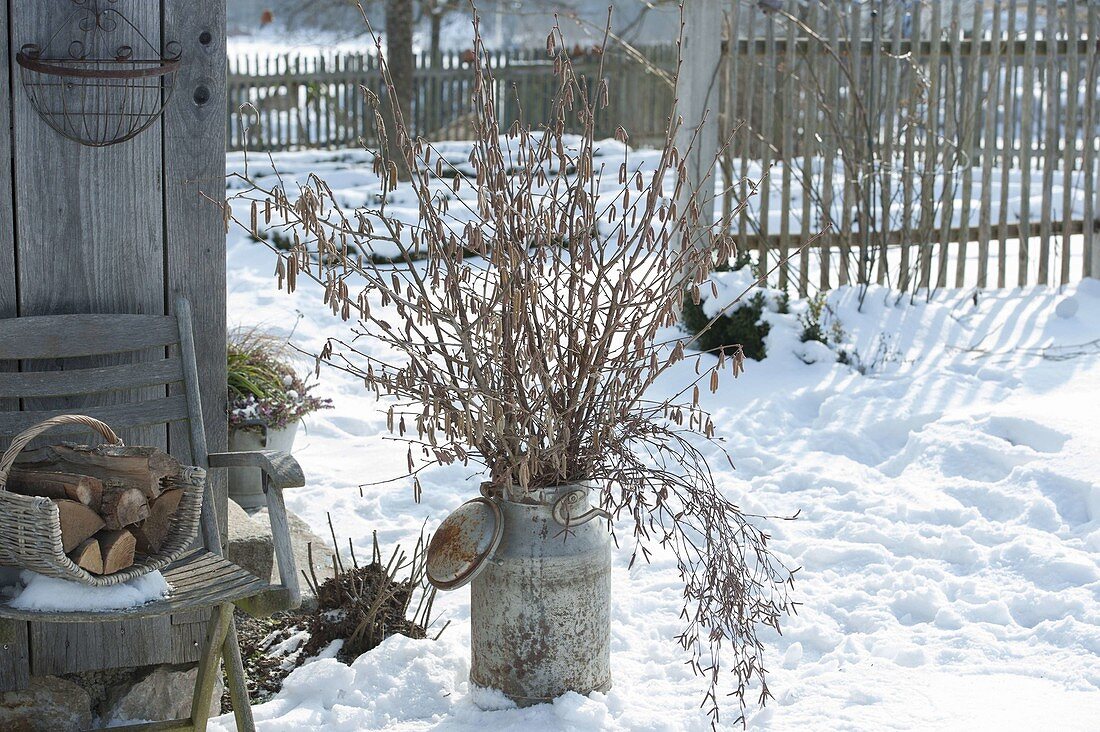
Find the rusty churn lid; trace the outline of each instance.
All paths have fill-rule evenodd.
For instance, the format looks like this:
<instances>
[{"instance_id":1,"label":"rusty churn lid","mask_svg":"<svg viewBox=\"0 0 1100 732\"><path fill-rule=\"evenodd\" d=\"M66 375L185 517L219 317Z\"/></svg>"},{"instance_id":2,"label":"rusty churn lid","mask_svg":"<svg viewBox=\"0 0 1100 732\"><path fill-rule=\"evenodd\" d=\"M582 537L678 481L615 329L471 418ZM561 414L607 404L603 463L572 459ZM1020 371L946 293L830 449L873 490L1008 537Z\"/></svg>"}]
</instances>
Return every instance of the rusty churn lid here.
<instances>
[{"instance_id":1,"label":"rusty churn lid","mask_svg":"<svg viewBox=\"0 0 1100 732\"><path fill-rule=\"evenodd\" d=\"M447 517L440 525L430 541L427 552L426 575L431 585L443 590L457 589L471 581L480 573L499 545L503 534L503 516L500 508L495 501L486 497L477 497L465 503Z\"/></svg>"}]
</instances>

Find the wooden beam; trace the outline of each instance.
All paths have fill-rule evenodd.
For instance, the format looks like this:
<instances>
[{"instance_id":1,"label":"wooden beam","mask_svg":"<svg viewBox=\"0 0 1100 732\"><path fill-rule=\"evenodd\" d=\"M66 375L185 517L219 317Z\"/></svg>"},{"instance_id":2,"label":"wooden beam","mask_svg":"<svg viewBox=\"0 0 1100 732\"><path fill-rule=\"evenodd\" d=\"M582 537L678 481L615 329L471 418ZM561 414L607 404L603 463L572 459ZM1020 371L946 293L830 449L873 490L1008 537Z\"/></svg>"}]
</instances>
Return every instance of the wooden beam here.
<instances>
[{"instance_id":1,"label":"wooden beam","mask_svg":"<svg viewBox=\"0 0 1100 732\"><path fill-rule=\"evenodd\" d=\"M203 732L207 727L211 697L219 672L221 650L227 634L233 623L233 604L223 604L215 612L209 623L207 636L200 661L192 699L191 720L196 731Z\"/></svg>"},{"instance_id":2,"label":"wooden beam","mask_svg":"<svg viewBox=\"0 0 1100 732\"><path fill-rule=\"evenodd\" d=\"M0 95L0 142L0 318L14 318L18 313L15 255L16 250L14 204L12 106L12 93L10 68L11 56L9 46L9 2L0 0ZM5 688L5 671L16 650L0 650L0 689ZM18 400L0 398L0 411L8 411L20 408ZM17 364L0 360L0 372L17 370ZM22 663L25 677L27 660L24 648Z\"/></svg>"},{"instance_id":3,"label":"wooden beam","mask_svg":"<svg viewBox=\"0 0 1100 732\"><path fill-rule=\"evenodd\" d=\"M184 61L176 80L176 103L166 111L163 122L165 238L167 277L166 307L172 310L181 295L191 303L207 449L221 452L227 447L226 388L225 233L221 209L217 204L225 197L226 63L225 0L194 0L186 3L164 3L164 35L181 43ZM227 535L227 492L223 470L210 475L209 488L213 493L220 533ZM190 453L190 440L186 429L178 425L170 431L171 452L182 459Z\"/></svg>"},{"instance_id":4,"label":"wooden beam","mask_svg":"<svg viewBox=\"0 0 1100 732\"><path fill-rule=\"evenodd\" d=\"M137 620L88 623L31 623L30 647L34 650L31 661L31 671L34 676L53 675L103 669L122 668L164 663L177 664L193 662L199 659L204 624L172 625L169 616ZM44 645L55 649L48 652Z\"/></svg>"},{"instance_id":5,"label":"wooden beam","mask_svg":"<svg viewBox=\"0 0 1100 732\"><path fill-rule=\"evenodd\" d=\"M683 120L676 133L675 145L687 167L687 182L677 203L678 215L684 215L693 192L699 209L699 222L707 234L714 220L714 180L711 171L718 145L719 97L723 3L718 0L692 0L683 9L682 65L676 87L676 114Z\"/></svg>"},{"instance_id":6,"label":"wooden beam","mask_svg":"<svg viewBox=\"0 0 1100 732\"><path fill-rule=\"evenodd\" d=\"M178 337L173 319L159 315L134 315L121 310L107 311L107 316L88 313L74 314L42 313L50 319L26 315L17 319L0 323L0 359L34 359L71 358L85 356L100 356L146 348L162 347L176 341ZM67 259L54 253L49 255L37 254L36 259L46 255L54 259ZM66 286L53 282L54 289L65 290ZM110 297L110 292L96 293L105 299ZM43 285L35 282L36 290L42 292ZM70 275L84 274L78 271L70 271ZM140 272L128 272L136 277ZM26 226L35 226L34 221ZM75 270L78 264L70 267Z\"/></svg>"},{"instance_id":7,"label":"wooden beam","mask_svg":"<svg viewBox=\"0 0 1100 732\"><path fill-rule=\"evenodd\" d=\"M958 56L971 56L976 54L980 56L1004 55L1011 49L1018 56L1022 56L1027 46L1027 40L982 40L962 39L953 44L950 40L933 41L929 40L905 40L900 43L900 54L921 57L931 56L935 51L944 57L956 52ZM1064 56L1074 50L1083 55L1090 48L1100 48L1099 42L1083 38L1073 40L1061 39L1052 41L1044 39L1034 41L1034 53L1038 58L1049 55ZM868 57L875 54L875 43L870 40L853 41L841 40L836 48L841 56L849 55L854 48L858 51L858 55ZM739 55L755 54L762 55L765 49L765 41L761 39L739 39L732 47L732 52ZM804 37L795 40L796 52L805 54L812 42ZM789 42L785 40L776 40L777 53L784 54ZM881 53L893 53L892 45L880 42L878 48Z\"/></svg>"},{"instance_id":8,"label":"wooden beam","mask_svg":"<svg viewBox=\"0 0 1100 732\"><path fill-rule=\"evenodd\" d=\"M28 637L28 623L22 620L8 619L0 619L0 692L26 688L30 681L30 671Z\"/></svg>"},{"instance_id":9,"label":"wooden beam","mask_svg":"<svg viewBox=\"0 0 1100 732\"><path fill-rule=\"evenodd\" d=\"M12 138L12 95L10 67L8 2L0 2L0 56L0 129L7 134L0 134L0 318L9 318L17 315L17 297L15 269L15 247L14 190L12 158L13 153ZM0 399L0 409L11 408Z\"/></svg>"},{"instance_id":10,"label":"wooden beam","mask_svg":"<svg viewBox=\"0 0 1100 732\"><path fill-rule=\"evenodd\" d=\"M1032 222L1026 228L1017 223L991 226L991 238L1019 239L1022 233L1026 233L1027 238L1040 236L1041 222ZM758 250L762 243L769 247L775 247L779 240L779 235L770 235L766 237L756 234L735 237L739 248L754 250ZM1051 233L1059 235L1072 235L1085 233L1085 221L1075 220L1066 225L1063 221L1051 221ZM885 237L886 246L899 246L905 239L906 231L890 231ZM811 244L809 248L817 248L827 246L838 238L839 234L828 234L821 237ZM951 227L947 232L946 243L957 243L961 241L963 227ZM801 244L797 244L792 247L797 251ZM968 227L968 232L973 232L975 227Z\"/></svg>"},{"instance_id":11,"label":"wooden beam","mask_svg":"<svg viewBox=\"0 0 1100 732\"><path fill-rule=\"evenodd\" d=\"M1094 42L1085 54L1087 70L1086 74L1087 84L1084 102L1087 108L1086 115L1085 138L1086 146L1084 173L1086 177L1085 190L1085 216L1089 224L1085 239L1087 272L1090 277L1100 279L1100 169L1091 139L1100 113L1100 100L1094 91L1098 80L1098 65L1100 65L1100 7L1095 3L1090 3L1088 13L1089 36Z\"/></svg>"}]
</instances>

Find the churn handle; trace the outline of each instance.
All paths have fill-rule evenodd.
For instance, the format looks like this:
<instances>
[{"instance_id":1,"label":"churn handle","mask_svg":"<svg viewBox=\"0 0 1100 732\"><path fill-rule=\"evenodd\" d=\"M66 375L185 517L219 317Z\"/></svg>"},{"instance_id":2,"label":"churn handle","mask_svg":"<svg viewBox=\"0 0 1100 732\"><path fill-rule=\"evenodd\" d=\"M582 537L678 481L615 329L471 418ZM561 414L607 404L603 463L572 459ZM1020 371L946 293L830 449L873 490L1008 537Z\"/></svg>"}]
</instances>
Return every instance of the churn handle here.
<instances>
[{"instance_id":1,"label":"churn handle","mask_svg":"<svg viewBox=\"0 0 1100 732\"><path fill-rule=\"evenodd\" d=\"M576 517L570 515L570 509L580 503L587 493L582 490L572 490L564 493L555 500L552 509L552 516L556 523L566 529L582 525L597 517L601 517L605 519L610 519L612 515L597 506Z\"/></svg>"}]
</instances>

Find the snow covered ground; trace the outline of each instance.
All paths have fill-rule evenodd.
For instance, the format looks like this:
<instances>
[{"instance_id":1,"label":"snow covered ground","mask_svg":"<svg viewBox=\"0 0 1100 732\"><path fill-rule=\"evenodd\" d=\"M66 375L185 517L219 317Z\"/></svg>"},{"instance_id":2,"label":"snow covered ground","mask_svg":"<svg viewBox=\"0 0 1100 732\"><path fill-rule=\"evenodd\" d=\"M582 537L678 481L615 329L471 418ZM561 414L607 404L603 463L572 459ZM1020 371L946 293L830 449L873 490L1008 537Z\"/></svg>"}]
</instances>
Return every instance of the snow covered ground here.
<instances>
[{"instance_id":1,"label":"snow covered ground","mask_svg":"<svg viewBox=\"0 0 1100 732\"><path fill-rule=\"evenodd\" d=\"M830 292L828 303L846 334L843 347L858 353L868 373L835 362L833 353L800 343L798 317L807 303L793 302L791 315L769 312L768 356L706 401L738 469L718 475L719 486L747 512L800 517L771 523L775 549L801 570L795 590L801 609L771 641L770 686L777 700L749 715L749 728L769 730L1090 730L1100 725L1100 357L1100 281L1088 280L1063 289L940 292L930 303L872 287L860 309L856 289ZM292 674L278 697L254 709L260 730L706 730L710 726L699 706L706 684L691 675L678 646L680 591L673 561L666 555L628 570L626 552L616 555L614 574L613 689L606 695L569 695L539 708L480 710L468 687L468 592L440 593L437 616L452 623L437 642L393 637L349 666L330 658L313 661ZM401 475L405 453L386 440L385 415L354 379L323 369L317 394L334 398L336 408L311 417L295 448L309 484L287 495L288 506L323 534L330 515L337 533L365 552L375 530L384 544L413 543L425 521L429 530L476 491L481 476L455 465L423 476L424 498L418 505L406 483L357 490L359 484ZM302 348L317 351L325 336L347 332L324 310L317 291L302 284L292 297L275 290L273 253L234 230L228 247L229 325L259 325L287 334ZM280 168L322 169L334 187L367 197L373 190L370 170L349 168L357 156L279 156ZM231 717L221 717L213 728L232 730ZM732 702L722 725L734 729Z\"/></svg>"},{"instance_id":2,"label":"snow covered ground","mask_svg":"<svg viewBox=\"0 0 1100 732\"><path fill-rule=\"evenodd\" d=\"M278 171L290 182L304 182L309 172L321 173L341 200L352 207L366 205L377 190L377 178L370 169L370 155L362 150L284 152L276 155ZM992 169L990 220L996 225L1020 223L1024 199L1021 169ZM1085 214L1085 186L1079 170L1066 179L1060 170L1055 172L1049 197L1053 221L1062 222L1068 209L1070 221L1082 221ZM766 231L773 235L782 231L783 163L774 163L768 172L755 160L746 166L746 179L770 188ZM625 158L631 170L651 170L658 162L655 150L628 149L611 138L597 143L596 156L611 180ZM933 279L942 255L945 259L953 283L959 257L965 257L964 284L972 287L978 283L980 247L973 243L964 250L956 242L943 249L937 245L931 250ZM996 282L999 259L1003 257L1007 283L1019 281L1019 239L1006 239L1002 255L1000 241L989 243L989 281ZM788 223L792 247L822 229L815 219L804 230L802 217L803 197L800 185L792 187ZM438 154L456 169L470 174L468 158L470 142L433 142ZM762 194L747 199L747 218L735 217L731 230L735 236L754 233L753 225L763 226ZM1037 183L1044 179L1041 167L1035 167L1030 174L1031 185L1028 191L1029 222L1034 224L1048 197ZM389 213L411 223L417 219L417 205L414 198L399 190L390 203ZM981 169L971 170L973 188L966 218L973 232L980 226ZM1084 240L1082 235L1071 235L1068 249L1069 269L1075 279L1083 270ZM250 153L247 157L251 172L269 185L275 182L266 153ZM1054 235L1051 244L1050 271L1057 280L1066 252L1062 235ZM1040 240L1034 239L1026 258L1027 282L1038 282ZM891 246L887 254L889 276L895 284L901 272L902 248ZM821 249L812 249L806 274L810 283L820 282ZM900 197L892 203L889 219L894 230L902 228L906 210ZM841 266L841 255L834 245L830 255L830 271L835 285ZM910 277L916 279L921 247L909 246ZM231 171L244 169L245 153L230 153L227 160ZM951 211L952 227L963 224L963 204L957 200ZM794 254L789 261L790 277L797 282L802 259ZM840 197L835 198L831 215L833 222L844 220ZM831 176L835 187L842 185L844 170L838 161ZM945 184L944 175L935 176L932 183L937 201ZM920 207L915 205L909 213L914 230L919 230ZM450 197L471 200L477 194L469 187ZM768 266L775 268L779 263L779 251L772 249ZM380 248L375 252L389 257L397 253L396 248ZM459 207L452 207L451 214L460 220L466 213ZM958 195L962 193L958 173L951 184ZM821 175L823 161L813 161L814 175ZM933 217L938 230L944 210L937 210ZM735 158L734 168L740 176L741 162ZM720 191L725 187L719 178L715 188ZM448 181L442 181L438 187L445 192Z\"/></svg>"}]
</instances>

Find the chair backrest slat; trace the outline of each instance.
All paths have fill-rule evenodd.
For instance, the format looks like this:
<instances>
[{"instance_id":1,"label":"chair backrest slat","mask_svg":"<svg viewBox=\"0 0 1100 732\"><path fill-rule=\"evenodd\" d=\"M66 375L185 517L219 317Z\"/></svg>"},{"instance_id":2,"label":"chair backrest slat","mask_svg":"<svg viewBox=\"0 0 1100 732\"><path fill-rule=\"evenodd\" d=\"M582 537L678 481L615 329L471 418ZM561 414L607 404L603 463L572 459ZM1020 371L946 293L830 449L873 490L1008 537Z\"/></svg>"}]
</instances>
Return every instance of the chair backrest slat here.
<instances>
[{"instance_id":1,"label":"chair backrest slat","mask_svg":"<svg viewBox=\"0 0 1100 732\"><path fill-rule=\"evenodd\" d=\"M122 314L82 314L20 317L0 320L0 360L70 358L128 352L179 343L179 333L176 318L168 316Z\"/></svg>"},{"instance_id":2,"label":"chair backrest slat","mask_svg":"<svg viewBox=\"0 0 1100 732\"><path fill-rule=\"evenodd\" d=\"M48 418L67 413L78 413L97 418L118 431L122 429L164 424L187 420L189 415L186 397L181 393L163 398L131 403L40 411L4 412L0 414L0 437L11 437ZM58 430L50 435L61 434Z\"/></svg>"},{"instance_id":3,"label":"chair backrest slat","mask_svg":"<svg viewBox=\"0 0 1100 732\"><path fill-rule=\"evenodd\" d=\"M0 319L0 409L25 411L0 411L0 450L16 435L50 417L65 413L85 414L106 422L130 444L166 447L178 459L192 465L206 466L207 460L189 303L181 299L175 305L176 315L102 314L30 316ZM208 490L203 497L201 544L220 550L213 500ZM78 429L55 429L37 439L30 447L66 440L87 444L98 441L92 433Z\"/></svg>"},{"instance_id":4,"label":"chair backrest slat","mask_svg":"<svg viewBox=\"0 0 1100 732\"><path fill-rule=\"evenodd\" d=\"M91 394L183 382L183 372L180 357L174 352L169 358L108 366L57 371L0 372L0 398L18 398L51 397Z\"/></svg>"}]
</instances>

